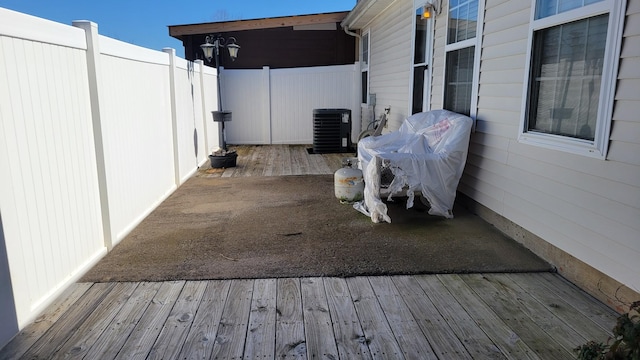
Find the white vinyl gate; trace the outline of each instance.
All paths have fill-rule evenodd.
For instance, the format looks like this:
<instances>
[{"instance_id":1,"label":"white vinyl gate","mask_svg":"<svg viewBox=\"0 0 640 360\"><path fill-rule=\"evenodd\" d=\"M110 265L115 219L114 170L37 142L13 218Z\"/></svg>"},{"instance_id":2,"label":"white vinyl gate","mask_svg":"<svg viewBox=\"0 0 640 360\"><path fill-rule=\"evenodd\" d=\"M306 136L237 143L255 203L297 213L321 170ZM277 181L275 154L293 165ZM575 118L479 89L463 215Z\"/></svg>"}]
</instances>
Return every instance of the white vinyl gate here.
<instances>
[{"instance_id":1,"label":"white vinyl gate","mask_svg":"<svg viewBox=\"0 0 640 360\"><path fill-rule=\"evenodd\" d=\"M330 108L350 109L352 113L352 140L357 137L360 127L360 72L357 64L350 65L281 69L271 69L267 67L253 70L234 70L222 69L221 74L222 100L223 110L232 111L232 121L225 124L228 144L313 144L313 109Z\"/></svg>"}]
</instances>

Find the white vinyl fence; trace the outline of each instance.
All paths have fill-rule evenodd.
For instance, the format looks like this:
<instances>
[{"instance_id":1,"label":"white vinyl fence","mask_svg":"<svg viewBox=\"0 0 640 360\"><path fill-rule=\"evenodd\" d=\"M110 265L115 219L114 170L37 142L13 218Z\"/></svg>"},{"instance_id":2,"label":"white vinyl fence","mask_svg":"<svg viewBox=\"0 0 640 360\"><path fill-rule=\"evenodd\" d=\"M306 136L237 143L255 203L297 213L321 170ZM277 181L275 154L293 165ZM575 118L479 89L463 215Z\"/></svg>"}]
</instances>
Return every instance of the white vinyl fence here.
<instances>
[{"instance_id":1,"label":"white vinyl fence","mask_svg":"<svg viewBox=\"0 0 640 360\"><path fill-rule=\"evenodd\" d=\"M225 69L221 71L223 109L232 111L232 121L226 124L227 142L231 144L313 144L313 110L325 108L343 108L352 110L352 140L356 142L360 129L360 77L359 64L334 66L282 69L270 69L266 67L260 70L231 70Z\"/></svg>"},{"instance_id":2,"label":"white vinyl fence","mask_svg":"<svg viewBox=\"0 0 640 360\"><path fill-rule=\"evenodd\" d=\"M63 290L78 278L122 239L149 213L208 160L207 155L218 146L218 126L212 123L211 111L217 110L216 70L178 58L173 50L153 51L99 35L96 23L82 21L68 26L0 8L0 319L0 348Z\"/></svg>"}]
</instances>

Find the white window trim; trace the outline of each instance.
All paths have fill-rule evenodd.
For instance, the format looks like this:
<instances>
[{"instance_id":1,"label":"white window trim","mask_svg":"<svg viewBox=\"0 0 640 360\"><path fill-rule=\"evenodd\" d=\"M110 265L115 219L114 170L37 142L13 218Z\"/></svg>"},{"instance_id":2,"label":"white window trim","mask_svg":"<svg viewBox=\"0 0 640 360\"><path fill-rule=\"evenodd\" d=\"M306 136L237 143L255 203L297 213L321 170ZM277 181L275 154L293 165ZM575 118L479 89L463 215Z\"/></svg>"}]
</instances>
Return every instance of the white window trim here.
<instances>
[{"instance_id":1,"label":"white window trim","mask_svg":"<svg viewBox=\"0 0 640 360\"><path fill-rule=\"evenodd\" d=\"M362 103L362 104L370 105L370 78L371 72L370 74L371 54L371 43L372 45L371 36L371 31L372 30L368 29L362 33L362 40L366 36L368 36L368 49L366 63L363 60L365 59L360 58L360 73L367 72L367 89L361 89L367 94L366 99L366 103ZM360 55L362 58L363 52L363 43L361 40L360 45Z\"/></svg>"},{"instance_id":2,"label":"white window trim","mask_svg":"<svg viewBox=\"0 0 640 360\"><path fill-rule=\"evenodd\" d=\"M475 131L478 105L479 87L480 64L482 51L482 43L484 24L485 0L478 0L478 14L476 34L475 38L465 40L450 44L447 44L447 38L448 34L445 34L444 59L442 79L442 104L444 108L446 88L446 61L448 52L453 51L472 46L475 46L474 51L474 62L473 79L470 109L470 116L473 121L472 131ZM449 7L447 4L446 13L443 9L442 13L446 18L445 31L448 32L449 24Z\"/></svg>"},{"instance_id":3,"label":"white window trim","mask_svg":"<svg viewBox=\"0 0 640 360\"><path fill-rule=\"evenodd\" d=\"M431 108L431 97L433 62L433 56L434 46L433 42L435 37L434 29L435 15L429 22L427 32L427 36L426 55L425 53L427 67L423 97L423 107L424 111L429 111ZM407 113L411 115L413 98L415 63L414 65L415 47L416 9L426 5L427 0L414 0L414 6L411 14L412 20L412 30L411 45L412 43L411 55L409 63L410 69L410 89L409 87L410 100L407 105Z\"/></svg>"},{"instance_id":4,"label":"white window trim","mask_svg":"<svg viewBox=\"0 0 640 360\"><path fill-rule=\"evenodd\" d=\"M536 0L531 0L531 16L529 24L529 30L523 91L521 110L521 120L518 141L525 144L601 159L606 159L608 148L613 112L616 81L620 56L626 5L626 0L607 0L537 20L535 20L535 14ZM609 12L609 21L602 77L595 137L593 141L552 134L529 132L527 126L529 86L531 66L531 54L533 50L533 35L535 31L591 17Z\"/></svg>"}]
</instances>

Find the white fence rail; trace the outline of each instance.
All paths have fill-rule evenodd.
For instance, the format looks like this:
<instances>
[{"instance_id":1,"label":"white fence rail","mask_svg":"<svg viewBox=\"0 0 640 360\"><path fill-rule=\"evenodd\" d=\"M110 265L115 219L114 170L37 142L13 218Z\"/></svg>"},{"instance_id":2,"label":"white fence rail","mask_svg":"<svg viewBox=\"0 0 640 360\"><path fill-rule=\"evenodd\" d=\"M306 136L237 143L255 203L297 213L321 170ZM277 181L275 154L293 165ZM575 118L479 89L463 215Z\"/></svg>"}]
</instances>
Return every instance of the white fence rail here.
<instances>
[{"instance_id":1,"label":"white fence rail","mask_svg":"<svg viewBox=\"0 0 640 360\"><path fill-rule=\"evenodd\" d=\"M0 221L0 271L0 292L0 347L29 322L69 284L76 280L206 161L211 150L218 147L218 127L211 122L211 111L217 110L216 71L175 57L175 52L169 49L162 52L145 49L98 35L95 23L78 22L68 26L0 8Z\"/></svg>"},{"instance_id":2,"label":"white fence rail","mask_svg":"<svg viewBox=\"0 0 640 360\"><path fill-rule=\"evenodd\" d=\"M360 73L358 65L340 65L335 66L285 69L270 69L266 67L261 70L229 70L225 69L221 71L222 92L223 96L222 102L224 109L232 111L232 121L225 125L227 134L227 142L234 144L311 144L313 140L313 110L321 108L344 108L352 110L352 140L356 142L360 129Z\"/></svg>"}]
</instances>

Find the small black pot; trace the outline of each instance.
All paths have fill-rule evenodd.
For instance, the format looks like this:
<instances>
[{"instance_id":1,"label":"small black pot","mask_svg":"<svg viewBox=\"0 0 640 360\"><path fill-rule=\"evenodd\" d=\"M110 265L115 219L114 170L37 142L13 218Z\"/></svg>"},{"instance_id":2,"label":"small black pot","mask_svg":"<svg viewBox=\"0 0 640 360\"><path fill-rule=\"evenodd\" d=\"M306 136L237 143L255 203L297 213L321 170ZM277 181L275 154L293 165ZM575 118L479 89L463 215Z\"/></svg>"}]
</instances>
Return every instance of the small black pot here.
<instances>
[{"instance_id":1,"label":"small black pot","mask_svg":"<svg viewBox=\"0 0 640 360\"><path fill-rule=\"evenodd\" d=\"M236 152L230 152L223 155L219 155L215 154L209 156L212 168L225 168L236 167L237 157L238 156Z\"/></svg>"}]
</instances>

